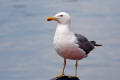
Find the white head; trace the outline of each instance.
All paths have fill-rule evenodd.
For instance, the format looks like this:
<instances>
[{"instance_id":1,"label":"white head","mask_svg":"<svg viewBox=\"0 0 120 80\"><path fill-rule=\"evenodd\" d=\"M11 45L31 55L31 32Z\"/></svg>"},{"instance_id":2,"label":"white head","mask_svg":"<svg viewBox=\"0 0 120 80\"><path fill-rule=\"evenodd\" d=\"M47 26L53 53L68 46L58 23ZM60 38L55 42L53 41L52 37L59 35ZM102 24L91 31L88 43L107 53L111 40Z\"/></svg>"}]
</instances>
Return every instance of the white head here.
<instances>
[{"instance_id":1,"label":"white head","mask_svg":"<svg viewBox=\"0 0 120 80\"><path fill-rule=\"evenodd\" d=\"M70 24L70 15L68 13L64 12L59 12L61 13L57 13L54 17L49 17L48 16L47 21L55 20L60 24Z\"/></svg>"}]
</instances>

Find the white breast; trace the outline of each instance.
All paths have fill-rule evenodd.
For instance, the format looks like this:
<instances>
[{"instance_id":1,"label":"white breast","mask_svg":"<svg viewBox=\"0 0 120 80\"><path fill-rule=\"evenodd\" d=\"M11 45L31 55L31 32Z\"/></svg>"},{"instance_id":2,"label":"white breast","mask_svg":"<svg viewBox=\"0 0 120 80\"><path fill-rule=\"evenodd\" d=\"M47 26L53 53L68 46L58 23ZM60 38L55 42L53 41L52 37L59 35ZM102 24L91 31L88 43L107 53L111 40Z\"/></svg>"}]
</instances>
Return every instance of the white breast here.
<instances>
[{"instance_id":1,"label":"white breast","mask_svg":"<svg viewBox=\"0 0 120 80\"><path fill-rule=\"evenodd\" d=\"M83 58L86 57L85 52L81 49L79 48L77 44L75 44L76 38L73 33L68 30L64 29L66 28L61 29L57 28L54 39L54 45L56 50L59 55L65 58L69 59L78 60Z\"/></svg>"}]
</instances>

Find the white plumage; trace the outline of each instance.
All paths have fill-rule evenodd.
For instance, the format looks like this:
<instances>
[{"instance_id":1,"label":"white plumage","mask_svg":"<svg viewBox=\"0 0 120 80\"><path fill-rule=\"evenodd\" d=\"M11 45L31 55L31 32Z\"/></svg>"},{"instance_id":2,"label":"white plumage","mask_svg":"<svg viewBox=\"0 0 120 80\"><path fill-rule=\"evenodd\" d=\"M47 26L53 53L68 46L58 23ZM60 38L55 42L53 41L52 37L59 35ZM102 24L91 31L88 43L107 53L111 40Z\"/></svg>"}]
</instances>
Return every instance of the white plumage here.
<instances>
[{"instance_id":1,"label":"white plumage","mask_svg":"<svg viewBox=\"0 0 120 80\"><path fill-rule=\"evenodd\" d=\"M80 49L78 44L74 44L77 42L77 38L75 37L74 33L69 30L69 24L60 24L60 22L57 26L57 27L54 38L54 45L56 50L58 54L64 58L68 59L79 60L85 57L86 57L86 56L85 52L81 49Z\"/></svg>"}]
</instances>

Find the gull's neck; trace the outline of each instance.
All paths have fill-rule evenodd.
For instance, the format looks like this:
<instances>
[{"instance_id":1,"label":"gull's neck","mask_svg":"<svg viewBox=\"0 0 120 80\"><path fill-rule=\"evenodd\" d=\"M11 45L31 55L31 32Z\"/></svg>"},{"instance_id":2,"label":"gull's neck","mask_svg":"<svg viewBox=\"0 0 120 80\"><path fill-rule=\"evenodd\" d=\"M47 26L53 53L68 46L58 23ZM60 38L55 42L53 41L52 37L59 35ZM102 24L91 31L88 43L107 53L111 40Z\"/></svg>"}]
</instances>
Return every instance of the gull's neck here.
<instances>
[{"instance_id":1,"label":"gull's neck","mask_svg":"<svg viewBox=\"0 0 120 80\"><path fill-rule=\"evenodd\" d=\"M68 24L58 24L56 30L54 38L54 43L56 44L62 41L66 41L65 40L67 41L69 38L70 35L71 37L70 25Z\"/></svg>"},{"instance_id":2,"label":"gull's neck","mask_svg":"<svg viewBox=\"0 0 120 80\"><path fill-rule=\"evenodd\" d=\"M56 33L60 33L63 34L61 33L66 34L70 33L70 24L62 24L58 23L56 30Z\"/></svg>"}]
</instances>

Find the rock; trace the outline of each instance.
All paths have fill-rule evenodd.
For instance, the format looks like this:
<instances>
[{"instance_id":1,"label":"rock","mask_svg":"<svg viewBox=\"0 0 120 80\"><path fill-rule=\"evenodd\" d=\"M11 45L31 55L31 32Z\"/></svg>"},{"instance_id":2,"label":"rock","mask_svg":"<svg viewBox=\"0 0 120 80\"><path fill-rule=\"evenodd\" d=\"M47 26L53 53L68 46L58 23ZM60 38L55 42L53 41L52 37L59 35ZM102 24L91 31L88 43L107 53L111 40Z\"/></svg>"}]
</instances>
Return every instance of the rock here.
<instances>
[{"instance_id":1,"label":"rock","mask_svg":"<svg viewBox=\"0 0 120 80\"><path fill-rule=\"evenodd\" d=\"M77 77L71 76L64 76L60 77L53 78L50 80L81 80Z\"/></svg>"}]
</instances>

